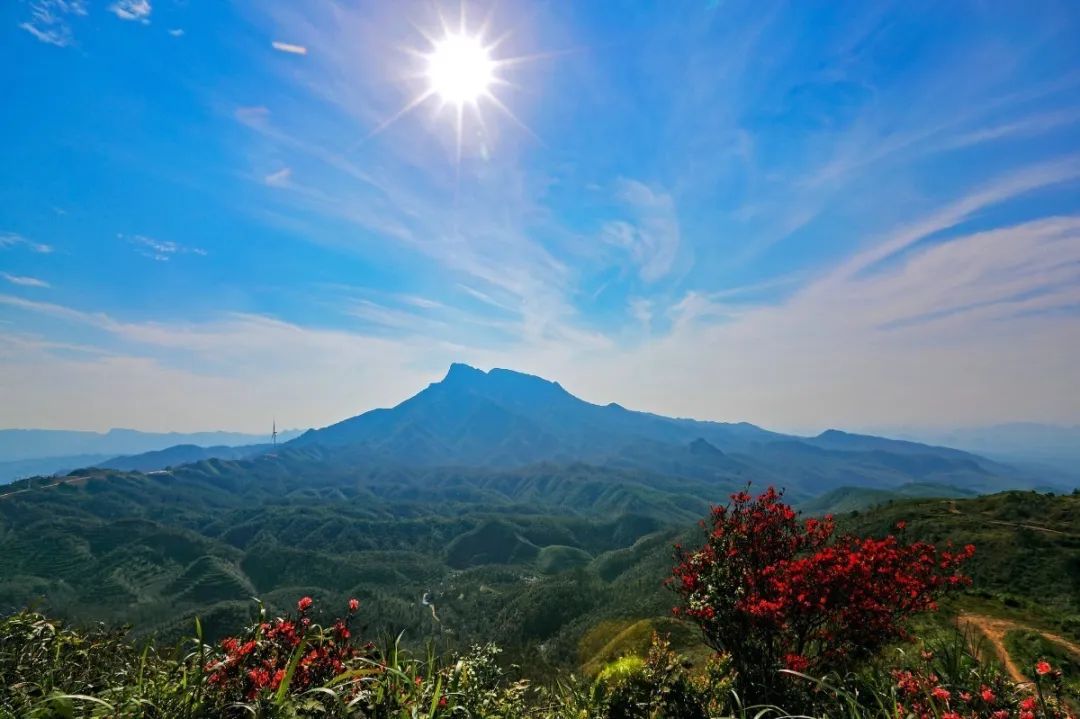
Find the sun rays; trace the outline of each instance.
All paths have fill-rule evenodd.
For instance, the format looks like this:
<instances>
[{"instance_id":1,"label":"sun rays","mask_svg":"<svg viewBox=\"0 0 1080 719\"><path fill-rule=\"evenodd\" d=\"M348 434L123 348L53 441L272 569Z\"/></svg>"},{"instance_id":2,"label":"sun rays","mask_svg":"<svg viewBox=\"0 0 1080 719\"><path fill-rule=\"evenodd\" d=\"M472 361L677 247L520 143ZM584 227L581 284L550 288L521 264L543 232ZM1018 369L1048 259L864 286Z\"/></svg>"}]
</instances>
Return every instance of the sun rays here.
<instances>
[{"instance_id":1,"label":"sun rays","mask_svg":"<svg viewBox=\"0 0 1080 719\"><path fill-rule=\"evenodd\" d=\"M466 125L474 124L483 136L489 132L484 113L493 109L534 138L535 134L511 110L497 94L500 88L515 87L502 73L508 68L538 59L538 55L528 56L500 57L498 52L510 35L507 31L497 37L491 38L492 18L490 14L477 27L471 27L466 17L465 6L461 5L457 23L450 23L440 12L437 27L433 32L414 26L424 42L424 48L406 47L404 52L416 62L416 67L406 76L411 80L419 80L423 87L397 110L373 129L365 139L380 134L399 120L426 104L437 118L450 117L455 135L457 163L461 160Z\"/></svg>"}]
</instances>

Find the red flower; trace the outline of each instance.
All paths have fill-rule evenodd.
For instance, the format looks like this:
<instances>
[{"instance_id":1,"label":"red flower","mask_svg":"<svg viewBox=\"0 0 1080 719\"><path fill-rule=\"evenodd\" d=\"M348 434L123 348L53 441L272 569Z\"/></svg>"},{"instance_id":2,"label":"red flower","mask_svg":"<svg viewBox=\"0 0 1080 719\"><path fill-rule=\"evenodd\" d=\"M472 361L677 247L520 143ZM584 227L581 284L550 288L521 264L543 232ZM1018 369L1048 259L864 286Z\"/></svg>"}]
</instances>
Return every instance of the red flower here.
<instances>
[{"instance_id":1,"label":"red flower","mask_svg":"<svg viewBox=\"0 0 1080 719\"><path fill-rule=\"evenodd\" d=\"M1052 667L1048 662L1044 661L1039 661L1036 665L1036 671L1038 675L1042 676L1048 674L1052 671Z\"/></svg>"},{"instance_id":2,"label":"red flower","mask_svg":"<svg viewBox=\"0 0 1080 719\"><path fill-rule=\"evenodd\" d=\"M792 653L785 656L785 661L786 667L790 670L800 672L804 672L809 666L809 660L804 656Z\"/></svg>"},{"instance_id":3,"label":"red flower","mask_svg":"<svg viewBox=\"0 0 1080 719\"><path fill-rule=\"evenodd\" d=\"M298 600L297 607L300 612L304 612L308 610L312 605L313 601L310 597L306 596Z\"/></svg>"},{"instance_id":4,"label":"red flower","mask_svg":"<svg viewBox=\"0 0 1080 719\"><path fill-rule=\"evenodd\" d=\"M983 700L988 703L992 703L996 698L996 696L990 688L984 685L982 686L980 694Z\"/></svg>"},{"instance_id":5,"label":"red flower","mask_svg":"<svg viewBox=\"0 0 1080 719\"><path fill-rule=\"evenodd\" d=\"M253 685L257 688L261 688L267 686L270 682L270 675L265 669L254 669L249 671L249 677Z\"/></svg>"},{"instance_id":6,"label":"red flower","mask_svg":"<svg viewBox=\"0 0 1080 719\"><path fill-rule=\"evenodd\" d=\"M1037 703L1035 697L1030 696L1022 700L1020 704L1020 708L1027 711L1033 710L1036 706Z\"/></svg>"},{"instance_id":7,"label":"red flower","mask_svg":"<svg viewBox=\"0 0 1080 719\"><path fill-rule=\"evenodd\" d=\"M355 613L359 608L360 604L359 600L355 598L351 598L348 603L348 606L350 613Z\"/></svg>"},{"instance_id":8,"label":"red flower","mask_svg":"<svg viewBox=\"0 0 1080 719\"><path fill-rule=\"evenodd\" d=\"M933 688L931 692L932 696L942 701L948 701L951 697L951 693L946 689L940 686L938 686Z\"/></svg>"}]
</instances>

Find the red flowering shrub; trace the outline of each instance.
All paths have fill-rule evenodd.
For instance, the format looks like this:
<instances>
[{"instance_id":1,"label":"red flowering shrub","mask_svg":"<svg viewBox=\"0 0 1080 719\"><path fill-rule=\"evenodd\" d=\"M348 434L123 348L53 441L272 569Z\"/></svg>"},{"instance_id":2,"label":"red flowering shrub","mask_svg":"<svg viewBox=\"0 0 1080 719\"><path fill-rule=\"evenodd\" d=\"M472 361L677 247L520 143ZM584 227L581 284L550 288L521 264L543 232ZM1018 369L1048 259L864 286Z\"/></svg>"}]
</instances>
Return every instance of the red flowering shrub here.
<instances>
[{"instance_id":1,"label":"red flowering shrub","mask_svg":"<svg viewBox=\"0 0 1080 719\"><path fill-rule=\"evenodd\" d=\"M904 621L915 613L936 608L938 595L967 581L956 568L975 551L970 545L955 553L922 542L906 543L892 535L882 539L835 536L833 518L801 520L775 489L770 488L756 498L744 491L732 496L730 505L713 508L704 546L691 552L676 546L676 564L669 584L681 595L682 603L674 611L698 622L710 647L731 654L743 689L752 687L755 695L769 700L781 698L780 668L818 674L847 667L894 639L905 637Z\"/></svg>"},{"instance_id":2,"label":"red flowering shrub","mask_svg":"<svg viewBox=\"0 0 1080 719\"><path fill-rule=\"evenodd\" d=\"M224 638L220 643L221 653L205 665L204 670L208 673L207 682L226 700L256 700L265 693L274 692L286 681L289 692L299 692L324 684L343 672L350 661L373 651L370 645L360 648L351 641L350 623L359 606L357 600L350 600L348 614L327 628L314 624L307 614L314 603L309 596L298 601L296 618L282 617L256 623L245 636Z\"/></svg>"}]
</instances>

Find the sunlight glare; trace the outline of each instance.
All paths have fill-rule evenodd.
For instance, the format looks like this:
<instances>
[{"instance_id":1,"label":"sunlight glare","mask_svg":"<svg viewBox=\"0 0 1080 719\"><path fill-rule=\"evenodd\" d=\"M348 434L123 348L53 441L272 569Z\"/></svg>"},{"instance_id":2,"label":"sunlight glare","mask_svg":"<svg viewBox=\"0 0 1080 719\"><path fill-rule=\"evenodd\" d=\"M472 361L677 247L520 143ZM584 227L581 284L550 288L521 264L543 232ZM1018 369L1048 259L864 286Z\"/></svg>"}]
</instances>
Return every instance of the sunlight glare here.
<instances>
[{"instance_id":1,"label":"sunlight glare","mask_svg":"<svg viewBox=\"0 0 1080 719\"><path fill-rule=\"evenodd\" d=\"M490 56L488 48L484 47L479 38L462 34L450 34L435 44L432 52L427 57L427 76L430 83L430 89L444 101L459 106L477 101L482 95L487 95L494 78L495 64Z\"/></svg>"}]
</instances>

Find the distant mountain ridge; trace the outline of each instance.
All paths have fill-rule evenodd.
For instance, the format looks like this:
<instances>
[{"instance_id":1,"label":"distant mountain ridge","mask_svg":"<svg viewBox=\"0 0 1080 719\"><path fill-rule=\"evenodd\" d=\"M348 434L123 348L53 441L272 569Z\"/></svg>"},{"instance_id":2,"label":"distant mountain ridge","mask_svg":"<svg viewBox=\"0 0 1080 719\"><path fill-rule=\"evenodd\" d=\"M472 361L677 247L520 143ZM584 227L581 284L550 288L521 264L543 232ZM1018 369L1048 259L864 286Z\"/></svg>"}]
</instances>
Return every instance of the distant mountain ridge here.
<instances>
[{"instance_id":1,"label":"distant mountain ridge","mask_svg":"<svg viewBox=\"0 0 1080 719\"><path fill-rule=\"evenodd\" d=\"M943 444L998 459L1005 462L1027 464L1055 469L1073 479L1080 479L1080 425L1055 425L1031 422L1014 422L978 427L955 428L944 430L897 428L888 433L920 442L931 442Z\"/></svg>"},{"instance_id":2,"label":"distant mountain ridge","mask_svg":"<svg viewBox=\"0 0 1080 719\"><path fill-rule=\"evenodd\" d=\"M109 465L119 469L154 470L177 464L216 457L234 459L252 456L256 451L234 451L239 447L251 447L270 442L271 436L219 431L188 433L153 433L127 429L113 429L103 433L83 431L30 429L0 429L0 484L27 477L61 474L83 467ZM278 433L279 442L283 442L299 435L301 430L287 430Z\"/></svg>"},{"instance_id":3,"label":"distant mountain ridge","mask_svg":"<svg viewBox=\"0 0 1080 719\"><path fill-rule=\"evenodd\" d=\"M510 468L545 463L583 462L694 478L711 477L730 482L778 483L813 495L850 485L893 488L916 482L981 491L1041 485L1038 477L1024 475L1010 467L961 450L831 430L811 438L776 433L748 423L730 423L673 418L627 409L618 404L596 405L569 394L559 383L506 369L483 370L455 362L443 379L391 408L376 409L320 429L313 429L285 444L285 451L319 447L324 461L347 461L414 467L455 466Z\"/></svg>"},{"instance_id":4,"label":"distant mountain ridge","mask_svg":"<svg viewBox=\"0 0 1080 719\"><path fill-rule=\"evenodd\" d=\"M516 471L538 466L564 467L581 464L655 476L654 485L667 487L680 480L697 487L702 481L722 492L749 483L787 486L793 501L802 501L844 487L889 491L908 485L939 486L947 497L957 491L983 493L1015 488L1068 489L1061 481L960 450L831 429L812 437L785 435L744 422L732 423L676 418L630 410L618 404L595 405L572 395L556 382L506 369L481 370L455 362L444 377L394 407L375 409L279 443L275 454L302 476L319 469L344 476L360 470L411 472L445 469ZM255 463L245 470L256 475L266 470L267 444L203 447L189 443L96 461L92 465L128 471L155 471L213 459Z\"/></svg>"},{"instance_id":5,"label":"distant mountain ridge","mask_svg":"<svg viewBox=\"0 0 1080 719\"><path fill-rule=\"evenodd\" d=\"M253 457L271 450L272 444L265 443L252 445L230 446L225 445L206 447L189 444L178 445L140 454L115 457L98 463L94 466L105 468L129 471L153 471L210 459L240 460Z\"/></svg>"},{"instance_id":6,"label":"distant mountain ridge","mask_svg":"<svg viewBox=\"0 0 1080 719\"><path fill-rule=\"evenodd\" d=\"M253 434L219 431L184 433L175 432L157 433L115 428L104 432L33 429L0 429L0 462L82 455L105 455L110 456L129 455L160 450L183 444L202 446L237 446L270 442L270 434ZM302 430L286 430L279 433L279 441L285 441L300 434Z\"/></svg>"}]
</instances>

